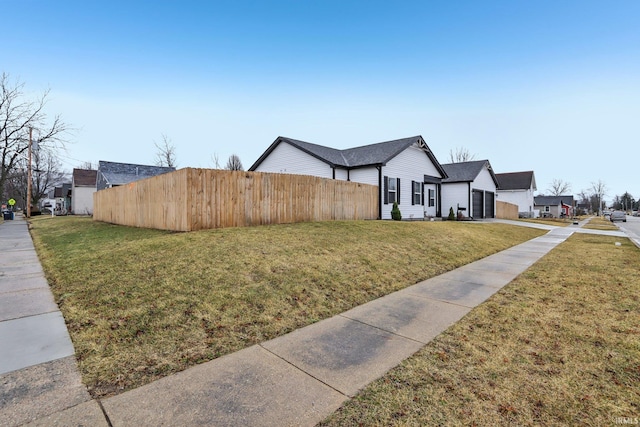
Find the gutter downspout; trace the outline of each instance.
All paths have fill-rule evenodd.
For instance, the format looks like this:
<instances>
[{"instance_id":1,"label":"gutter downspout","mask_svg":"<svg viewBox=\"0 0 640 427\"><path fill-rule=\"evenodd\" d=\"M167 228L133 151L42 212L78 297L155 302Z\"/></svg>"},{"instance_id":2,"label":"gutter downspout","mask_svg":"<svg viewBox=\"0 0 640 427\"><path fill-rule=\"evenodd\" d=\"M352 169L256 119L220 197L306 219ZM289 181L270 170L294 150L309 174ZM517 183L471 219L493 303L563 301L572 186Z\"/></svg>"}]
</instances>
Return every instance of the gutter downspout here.
<instances>
[{"instance_id":1,"label":"gutter downspout","mask_svg":"<svg viewBox=\"0 0 640 427\"><path fill-rule=\"evenodd\" d=\"M468 216L469 218L473 218L472 213L472 197L471 182L468 182Z\"/></svg>"},{"instance_id":2,"label":"gutter downspout","mask_svg":"<svg viewBox=\"0 0 640 427\"><path fill-rule=\"evenodd\" d=\"M383 189L382 182L383 177L382 176L382 166L375 166L378 171L378 185L379 189L378 196L378 220L382 220L382 197L381 197Z\"/></svg>"}]
</instances>

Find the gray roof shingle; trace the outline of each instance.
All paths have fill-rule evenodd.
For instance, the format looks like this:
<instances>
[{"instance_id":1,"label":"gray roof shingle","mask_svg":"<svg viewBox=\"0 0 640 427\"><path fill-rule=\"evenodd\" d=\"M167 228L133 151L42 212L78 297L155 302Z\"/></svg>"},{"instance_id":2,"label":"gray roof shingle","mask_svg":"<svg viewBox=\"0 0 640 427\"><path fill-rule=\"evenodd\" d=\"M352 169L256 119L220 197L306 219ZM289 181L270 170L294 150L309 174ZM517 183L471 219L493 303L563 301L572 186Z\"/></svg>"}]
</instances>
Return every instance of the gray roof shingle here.
<instances>
[{"instance_id":1,"label":"gray roof shingle","mask_svg":"<svg viewBox=\"0 0 640 427\"><path fill-rule=\"evenodd\" d=\"M500 173L496 175L499 185L499 190L526 190L530 189L537 190L533 171L524 171L522 172Z\"/></svg>"},{"instance_id":2,"label":"gray roof shingle","mask_svg":"<svg viewBox=\"0 0 640 427\"><path fill-rule=\"evenodd\" d=\"M76 186L91 186L95 187L96 185L97 170L80 169L74 168L73 171L73 184Z\"/></svg>"},{"instance_id":3,"label":"gray roof shingle","mask_svg":"<svg viewBox=\"0 0 640 427\"><path fill-rule=\"evenodd\" d=\"M340 167L349 169L367 166L383 165L413 144L418 142L422 145L425 152L442 175L446 177L446 173L429 148L426 144L421 136L412 137L377 143L348 149L341 150L284 137L278 137L271 145L249 169L251 171L255 170L270 153L282 142L288 143L328 164L333 167Z\"/></svg>"},{"instance_id":4,"label":"gray roof shingle","mask_svg":"<svg viewBox=\"0 0 640 427\"><path fill-rule=\"evenodd\" d=\"M562 203L567 205L572 206L574 201L573 195L561 195L557 196L534 196L534 205L539 206L558 206Z\"/></svg>"},{"instance_id":5,"label":"gray roof shingle","mask_svg":"<svg viewBox=\"0 0 640 427\"><path fill-rule=\"evenodd\" d=\"M474 181L486 165L496 186L498 183L489 161L487 160L479 160L477 161L473 161L443 164L442 166L447 174L448 178L444 179L442 183L470 182Z\"/></svg>"},{"instance_id":6,"label":"gray roof shingle","mask_svg":"<svg viewBox=\"0 0 640 427\"><path fill-rule=\"evenodd\" d=\"M99 161L99 166L98 170L109 184L114 186L127 184L138 180L166 173L175 171L175 167L165 167L144 165L121 163L105 161Z\"/></svg>"}]
</instances>

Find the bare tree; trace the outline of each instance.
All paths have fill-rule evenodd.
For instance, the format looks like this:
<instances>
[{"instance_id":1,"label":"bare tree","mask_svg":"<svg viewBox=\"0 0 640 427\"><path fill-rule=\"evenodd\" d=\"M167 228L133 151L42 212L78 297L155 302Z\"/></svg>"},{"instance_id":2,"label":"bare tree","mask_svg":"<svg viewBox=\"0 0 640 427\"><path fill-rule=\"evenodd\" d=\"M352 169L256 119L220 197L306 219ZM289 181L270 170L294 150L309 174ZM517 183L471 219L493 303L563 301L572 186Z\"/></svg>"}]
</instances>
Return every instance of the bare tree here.
<instances>
[{"instance_id":1,"label":"bare tree","mask_svg":"<svg viewBox=\"0 0 640 427\"><path fill-rule=\"evenodd\" d=\"M596 195L591 193L589 201L591 209L591 211L598 214L601 207L600 198Z\"/></svg>"},{"instance_id":2,"label":"bare tree","mask_svg":"<svg viewBox=\"0 0 640 427\"><path fill-rule=\"evenodd\" d=\"M76 167L76 169L91 170L97 170L97 167L93 162L89 161L85 161Z\"/></svg>"},{"instance_id":3,"label":"bare tree","mask_svg":"<svg viewBox=\"0 0 640 427\"><path fill-rule=\"evenodd\" d=\"M578 205L582 205L584 210L585 210L584 214L595 211L593 206L591 206L591 197L585 190L581 190L578 194L577 197L577 201Z\"/></svg>"},{"instance_id":4,"label":"bare tree","mask_svg":"<svg viewBox=\"0 0 640 427\"><path fill-rule=\"evenodd\" d=\"M549 191L551 196L558 196L568 194L571 190L571 184L560 179L553 179L553 180L549 187L546 191Z\"/></svg>"},{"instance_id":5,"label":"bare tree","mask_svg":"<svg viewBox=\"0 0 640 427\"><path fill-rule=\"evenodd\" d=\"M214 153L212 156L212 160L214 168L215 169L221 169L221 167L218 153Z\"/></svg>"},{"instance_id":6,"label":"bare tree","mask_svg":"<svg viewBox=\"0 0 640 427\"><path fill-rule=\"evenodd\" d=\"M625 211L632 210L634 205L636 204L636 202L632 195L628 192L626 192L621 196L616 196L616 199L620 200L619 201L619 207L616 207L616 209L624 210Z\"/></svg>"},{"instance_id":7,"label":"bare tree","mask_svg":"<svg viewBox=\"0 0 640 427\"><path fill-rule=\"evenodd\" d=\"M47 101L49 90L45 91L42 96L34 100L26 99L23 92L24 84L18 81L12 81L7 73L3 73L0 78L0 197L6 196L5 187L7 180L14 172L20 160L25 158L29 145L29 130L33 128L33 134L39 147L63 148L65 142L64 135L71 130L61 119L60 116L56 116L50 121L44 111Z\"/></svg>"},{"instance_id":8,"label":"bare tree","mask_svg":"<svg viewBox=\"0 0 640 427\"><path fill-rule=\"evenodd\" d=\"M171 145L171 140L164 134L162 134L162 142L159 144L154 141L154 144L157 149L156 158L156 165L166 167L175 167L177 166L175 150L175 146Z\"/></svg>"},{"instance_id":9,"label":"bare tree","mask_svg":"<svg viewBox=\"0 0 640 427\"><path fill-rule=\"evenodd\" d=\"M462 147L458 147L455 152L455 154L453 150L450 150L449 157L451 163L459 163L464 162L471 161L475 159L475 154L471 154L468 149Z\"/></svg>"},{"instance_id":10,"label":"bare tree","mask_svg":"<svg viewBox=\"0 0 640 427\"><path fill-rule=\"evenodd\" d=\"M244 169L239 157L235 154L233 154L228 158L227 163L225 169L230 170L242 171Z\"/></svg>"},{"instance_id":11,"label":"bare tree","mask_svg":"<svg viewBox=\"0 0 640 427\"><path fill-rule=\"evenodd\" d=\"M597 211L600 216L603 208L603 199L607 192L606 184L600 179L597 183L591 182L592 186L591 189L593 193L597 199L598 206Z\"/></svg>"},{"instance_id":12,"label":"bare tree","mask_svg":"<svg viewBox=\"0 0 640 427\"><path fill-rule=\"evenodd\" d=\"M39 149L33 151L32 166L32 175L31 206L37 206L39 201L43 198L53 189L57 186L68 180L66 175L61 170L61 163L52 150ZM28 168L27 161L21 159L17 164L12 173L7 179L5 186L7 191L11 194L26 211L26 205L28 181Z\"/></svg>"}]
</instances>

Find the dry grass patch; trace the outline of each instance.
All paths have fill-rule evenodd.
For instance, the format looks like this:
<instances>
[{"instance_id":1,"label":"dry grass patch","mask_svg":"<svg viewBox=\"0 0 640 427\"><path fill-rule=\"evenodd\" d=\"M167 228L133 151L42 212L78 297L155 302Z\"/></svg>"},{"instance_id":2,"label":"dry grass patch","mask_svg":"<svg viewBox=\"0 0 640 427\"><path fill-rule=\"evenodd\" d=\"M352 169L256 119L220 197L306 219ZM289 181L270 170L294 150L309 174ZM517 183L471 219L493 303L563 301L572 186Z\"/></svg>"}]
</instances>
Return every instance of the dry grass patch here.
<instances>
[{"instance_id":1,"label":"dry grass patch","mask_svg":"<svg viewBox=\"0 0 640 427\"><path fill-rule=\"evenodd\" d=\"M640 251L626 239L621 247L614 246L615 238L593 235L575 234L565 242L411 358L362 392L321 425L328 426L388 425L473 425L484 426L507 425L613 425L618 417L640 417L640 273Z\"/></svg>"},{"instance_id":2,"label":"dry grass patch","mask_svg":"<svg viewBox=\"0 0 640 427\"><path fill-rule=\"evenodd\" d=\"M573 224L573 218L522 218L524 219L519 219L519 221L536 223L548 225L553 226L567 226Z\"/></svg>"},{"instance_id":3,"label":"dry grass patch","mask_svg":"<svg viewBox=\"0 0 640 427\"><path fill-rule=\"evenodd\" d=\"M619 228L609 220L603 217L592 217L587 224L583 226L583 228L601 230L614 230L615 232Z\"/></svg>"},{"instance_id":4,"label":"dry grass patch","mask_svg":"<svg viewBox=\"0 0 640 427\"><path fill-rule=\"evenodd\" d=\"M32 234L48 279L69 328L84 381L93 396L105 396L136 387L169 374L291 331L542 234L540 230L501 224L468 224L457 222L329 222L213 230L189 233L175 233L118 226L95 222L88 218L38 218L32 221Z\"/></svg>"}]
</instances>

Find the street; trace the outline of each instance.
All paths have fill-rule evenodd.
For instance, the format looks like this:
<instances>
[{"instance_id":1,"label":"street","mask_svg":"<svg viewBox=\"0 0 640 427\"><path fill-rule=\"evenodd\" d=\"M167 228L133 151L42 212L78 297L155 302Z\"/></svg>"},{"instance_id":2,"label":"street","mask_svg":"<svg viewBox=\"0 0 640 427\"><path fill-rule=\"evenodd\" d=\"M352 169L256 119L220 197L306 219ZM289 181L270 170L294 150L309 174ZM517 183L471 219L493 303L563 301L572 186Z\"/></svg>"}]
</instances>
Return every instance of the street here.
<instances>
[{"instance_id":1,"label":"street","mask_svg":"<svg viewBox=\"0 0 640 427\"><path fill-rule=\"evenodd\" d=\"M632 237L640 238L640 217L635 217L628 215L626 216L627 222L615 222L620 228Z\"/></svg>"}]
</instances>

